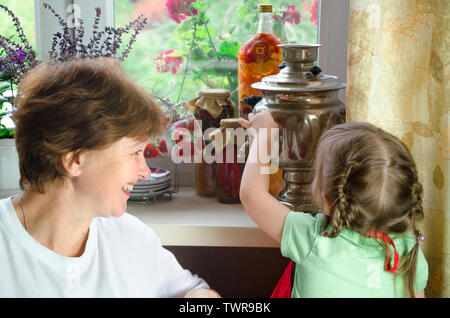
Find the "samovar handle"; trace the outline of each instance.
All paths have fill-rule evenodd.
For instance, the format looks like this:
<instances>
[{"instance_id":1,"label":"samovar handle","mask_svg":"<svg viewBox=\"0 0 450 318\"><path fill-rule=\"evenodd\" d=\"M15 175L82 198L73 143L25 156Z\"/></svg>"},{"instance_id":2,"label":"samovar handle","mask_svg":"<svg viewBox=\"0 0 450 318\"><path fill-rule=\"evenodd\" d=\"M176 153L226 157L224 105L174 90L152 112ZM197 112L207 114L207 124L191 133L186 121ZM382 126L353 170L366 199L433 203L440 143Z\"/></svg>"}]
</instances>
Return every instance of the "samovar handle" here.
<instances>
[{"instance_id":1,"label":"samovar handle","mask_svg":"<svg viewBox=\"0 0 450 318\"><path fill-rule=\"evenodd\" d=\"M318 66L314 66L310 68L309 68L307 72L306 73L308 77L314 80L315 80L318 74L322 72L322 71Z\"/></svg>"}]
</instances>

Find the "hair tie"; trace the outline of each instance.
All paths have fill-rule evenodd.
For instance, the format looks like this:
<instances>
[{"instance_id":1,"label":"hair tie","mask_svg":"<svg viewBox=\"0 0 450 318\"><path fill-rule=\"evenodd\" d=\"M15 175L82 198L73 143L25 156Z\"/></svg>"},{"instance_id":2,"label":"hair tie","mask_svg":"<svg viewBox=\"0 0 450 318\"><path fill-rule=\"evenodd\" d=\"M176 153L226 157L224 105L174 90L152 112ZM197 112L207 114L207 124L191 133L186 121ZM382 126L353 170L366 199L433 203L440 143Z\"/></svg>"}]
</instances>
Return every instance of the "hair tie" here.
<instances>
[{"instance_id":1,"label":"hair tie","mask_svg":"<svg viewBox=\"0 0 450 318\"><path fill-rule=\"evenodd\" d=\"M417 240L419 244L424 242L425 238L424 235L420 234L417 236Z\"/></svg>"},{"instance_id":2,"label":"hair tie","mask_svg":"<svg viewBox=\"0 0 450 318\"><path fill-rule=\"evenodd\" d=\"M372 231L368 232L366 236L371 237L377 239L381 239L385 244L386 257L385 266L385 270L391 273L394 273L397 269L399 262L399 256L396 249L395 245L392 239L386 235L380 232L376 232ZM391 244L394 249L394 263L392 267L391 266L391 261L390 250L388 244Z\"/></svg>"}]
</instances>

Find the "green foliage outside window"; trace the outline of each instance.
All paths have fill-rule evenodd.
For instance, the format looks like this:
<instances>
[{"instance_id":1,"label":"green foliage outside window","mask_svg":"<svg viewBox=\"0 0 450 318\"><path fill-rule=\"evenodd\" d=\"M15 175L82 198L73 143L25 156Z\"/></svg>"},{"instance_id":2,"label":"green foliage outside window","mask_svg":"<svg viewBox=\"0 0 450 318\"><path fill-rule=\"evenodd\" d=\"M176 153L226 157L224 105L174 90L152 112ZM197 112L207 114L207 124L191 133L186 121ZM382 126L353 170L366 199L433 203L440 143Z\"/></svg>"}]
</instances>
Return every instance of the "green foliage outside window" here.
<instances>
[{"instance_id":1,"label":"green foliage outside window","mask_svg":"<svg viewBox=\"0 0 450 318\"><path fill-rule=\"evenodd\" d=\"M196 97L199 90L206 88L224 88L230 90L233 101L237 104L237 55L239 47L252 38L256 31L258 20L258 4L270 2L261 0L165 0L165 18L149 19L148 27L139 36L133 50L124 64L133 77L153 95L166 98L174 102L186 102ZM317 0L275 0L271 2L278 19L273 19L275 35L284 43L317 43L317 16L311 18L313 9L317 4ZM123 25L139 12L135 12L138 4L150 6L153 2L154 7L163 5L163 1L146 0L135 1L115 0L115 25ZM177 22L169 16L168 5L172 5L172 10L187 13L185 19ZM296 19L288 19L291 12L301 15L300 22Z\"/></svg>"}]
</instances>

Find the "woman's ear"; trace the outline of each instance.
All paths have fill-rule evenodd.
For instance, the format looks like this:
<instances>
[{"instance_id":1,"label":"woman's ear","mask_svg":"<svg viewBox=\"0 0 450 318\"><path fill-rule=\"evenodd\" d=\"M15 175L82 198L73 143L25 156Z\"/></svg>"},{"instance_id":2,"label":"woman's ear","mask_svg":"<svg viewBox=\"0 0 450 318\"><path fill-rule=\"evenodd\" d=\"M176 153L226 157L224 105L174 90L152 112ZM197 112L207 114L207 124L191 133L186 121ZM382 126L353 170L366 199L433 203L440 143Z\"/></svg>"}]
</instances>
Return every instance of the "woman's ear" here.
<instances>
[{"instance_id":1,"label":"woman's ear","mask_svg":"<svg viewBox=\"0 0 450 318\"><path fill-rule=\"evenodd\" d=\"M68 175L72 177L76 177L80 175L81 173L81 167L84 160L84 155L81 151L77 150L78 151L73 151L66 154L62 156L62 162L65 169Z\"/></svg>"}]
</instances>

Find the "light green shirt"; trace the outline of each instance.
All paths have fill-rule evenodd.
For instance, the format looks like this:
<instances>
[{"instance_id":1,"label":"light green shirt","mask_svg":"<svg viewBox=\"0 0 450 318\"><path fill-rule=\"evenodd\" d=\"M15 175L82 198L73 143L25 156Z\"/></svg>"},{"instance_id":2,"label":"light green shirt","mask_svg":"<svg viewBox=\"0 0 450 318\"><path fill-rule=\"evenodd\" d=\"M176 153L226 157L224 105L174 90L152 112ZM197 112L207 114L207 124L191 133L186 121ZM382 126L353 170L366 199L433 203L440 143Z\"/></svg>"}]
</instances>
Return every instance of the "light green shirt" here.
<instances>
[{"instance_id":1,"label":"light green shirt","mask_svg":"<svg viewBox=\"0 0 450 318\"><path fill-rule=\"evenodd\" d=\"M342 229L336 238L329 238L321 235L321 230L324 219L324 215L320 213L315 216L307 213L290 211L287 215L284 226L281 247L281 252L283 256L291 258L296 264L295 281L291 297L404 297L403 277L398 274L394 290L394 275L384 270L385 256L383 243L379 240L366 237L347 229ZM421 250L419 249L417 264L415 291L422 291L426 286L428 278L428 265ZM400 257L412 249L416 241L411 233L398 235L388 234L393 240ZM391 246L391 256L393 261L394 250Z\"/></svg>"}]
</instances>

